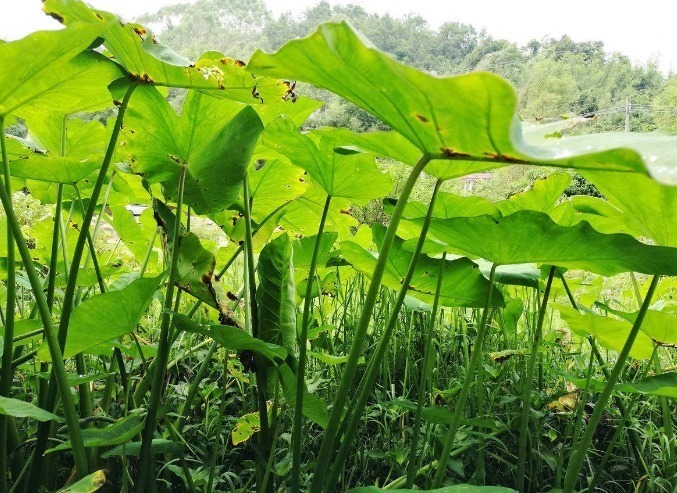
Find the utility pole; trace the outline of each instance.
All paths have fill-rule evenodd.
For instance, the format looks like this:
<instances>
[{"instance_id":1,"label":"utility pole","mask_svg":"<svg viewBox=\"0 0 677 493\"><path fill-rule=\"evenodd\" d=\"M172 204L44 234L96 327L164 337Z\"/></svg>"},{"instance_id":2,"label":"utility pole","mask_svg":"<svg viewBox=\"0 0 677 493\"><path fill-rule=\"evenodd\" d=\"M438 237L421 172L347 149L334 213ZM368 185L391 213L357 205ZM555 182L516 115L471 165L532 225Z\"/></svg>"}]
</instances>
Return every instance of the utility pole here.
<instances>
[{"instance_id":1,"label":"utility pole","mask_svg":"<svg viewBox=\"0 0 677 493\"><path fill-rule=\"evenodd\" d=\"M632 106L630 102L629 98L626 98L625 113L625 132L630 132L630 111Z\"/></svg>"}]
</instances>

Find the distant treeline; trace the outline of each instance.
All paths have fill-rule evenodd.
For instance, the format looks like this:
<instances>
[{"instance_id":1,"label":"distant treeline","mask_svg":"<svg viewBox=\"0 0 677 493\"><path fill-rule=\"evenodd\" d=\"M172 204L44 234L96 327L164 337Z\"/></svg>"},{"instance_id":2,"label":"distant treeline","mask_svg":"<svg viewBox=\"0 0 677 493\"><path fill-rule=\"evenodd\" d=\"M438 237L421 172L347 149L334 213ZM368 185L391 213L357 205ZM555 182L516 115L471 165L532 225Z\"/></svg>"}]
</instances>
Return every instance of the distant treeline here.
<instances>
[{"instance_id":1,"label":"distant treeline","mask_svg":"<svg viewBox=\"0 0 677 493\"><path fill-rule=\"evenodd\" d=\"M163 8L138 20L154 26L163 42L189 57L198 57L207 47L246 61L256 48L273 51L293 38L306 36L321 22L347 19L375 45L402 62L437 75L454 75L476 70L495 72L509 80L516 88L519 98L519 112L526 120L545 120L567 114L599 114L594 125L585 126L588 131L624 130L627 112L631 131L650 131L662 126L677 131L677 75L664 76L653 63L634 67L628 57L619 53L607 54L602 41L574 42L571 38L533 40L523 46L496 38L467 24L447 22L437 29L431 28L423 17L412 15L401 18L370 13L357 5L335 6L322 2L300 14L286 13L276 19L262 0L199 0L193 4L179 4ZM310 120L311 125L347 126L361 131L383 127L373 117L335 97L307 87L303 93L328 101L324 108Z\"/></svg>"}]
</instances>

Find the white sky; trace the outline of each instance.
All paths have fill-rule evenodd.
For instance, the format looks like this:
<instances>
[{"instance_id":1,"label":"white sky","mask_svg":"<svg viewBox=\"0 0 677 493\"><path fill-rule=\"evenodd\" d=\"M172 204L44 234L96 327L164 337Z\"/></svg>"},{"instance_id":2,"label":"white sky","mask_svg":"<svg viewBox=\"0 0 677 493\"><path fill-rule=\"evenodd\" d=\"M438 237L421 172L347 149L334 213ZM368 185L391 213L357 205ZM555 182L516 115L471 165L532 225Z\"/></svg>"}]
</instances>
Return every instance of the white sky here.
<instances>
[{"instance_id":1,"label":"white sky","mask_svg":"<svg viewBox=\"0 0 677 493\"><path fill-rule=\"evenodd\" d=\"M565 33L576 41L601 40L608 51L618 51L628 56L635 63L645 63L651 60L657 61L663 72L677 72L677 32L670 0L645 0L641 2L622 0L568 0L564 2L549 2L542 0L416 0L328 0L333 4L359 4L367 11L400 17L409 13L419 14L428 20L432 28L451 20L469 24L478 29L485 28L490 35L523 44L532 39L541 39L546 36L558 38ZM59 27L57 23L41 14L41 0L15 0L3 6L0 18L0 38L6 40L17 39L35 30ZM112 11L127 19L155 10L163 5L194 0L89 0L89 3L100 9ZM267 0L268 7L276 16L285 11L300 12L316 4L320 0Z\"/></svg>"}]
</instances>

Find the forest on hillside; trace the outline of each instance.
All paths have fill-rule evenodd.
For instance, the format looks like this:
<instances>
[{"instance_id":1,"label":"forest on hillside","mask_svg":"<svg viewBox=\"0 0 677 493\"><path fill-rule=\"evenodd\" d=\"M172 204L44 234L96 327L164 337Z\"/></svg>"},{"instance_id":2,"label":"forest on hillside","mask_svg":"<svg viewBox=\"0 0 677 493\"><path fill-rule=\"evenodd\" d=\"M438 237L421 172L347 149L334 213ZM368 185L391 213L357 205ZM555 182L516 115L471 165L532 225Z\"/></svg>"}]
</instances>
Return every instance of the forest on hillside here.
<instances>
[{"instance_id":1,"label":"forest on hillside","mask_svg":"<svg viewBox=\"0 0 677 493\"><path fill-rule=\"evenodd\" d=\"M446 76L475 71L490 71L502 76L514 85L518 92L520 116L526 120L551 121L565 115L597 115L595 123L585 127L590 132L625 130L627 111L630 131L651 131L657 128L677 129L677 75L661 73L655 64L635 65L623 53L608 53L602 41L576 42L569 38L533 40L523 46L493 36L470 25L449 21L434 30L423 17L412 14L402 18L371 13L356 5L340 6L322 2L298 15L287 12L276 19L263 1L199 0L195 3L169 6L138 19L157 31L158 38L189 58L196 58L208 46L225 54L247 61L257 47L272 52L291 39L308 36L321 22L347 20L377 47L405 64L435 75ZM309 126L346 126L357 131L381 129L383 124L367 113L333 95L306 87L301 92L327 101L327 105L308 122Z\"/></svg>"}]
</instances>

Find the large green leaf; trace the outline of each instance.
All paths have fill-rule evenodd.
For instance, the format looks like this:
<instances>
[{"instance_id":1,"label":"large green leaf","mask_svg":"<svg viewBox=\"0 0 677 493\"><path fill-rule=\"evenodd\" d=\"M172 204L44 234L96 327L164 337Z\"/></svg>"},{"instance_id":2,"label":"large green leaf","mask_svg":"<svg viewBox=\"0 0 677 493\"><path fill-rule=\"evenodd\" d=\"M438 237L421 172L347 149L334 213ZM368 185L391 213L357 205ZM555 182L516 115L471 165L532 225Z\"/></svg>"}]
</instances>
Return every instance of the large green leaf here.
<instances>
[{"instance_id":1,"label":"large green leaf","mask_svg":"<svg viewBox=\"0 0 677 493\"><path fill-rule=\"evenodd\" d=\"M502 306L503 298L499 291L490 286L476 264L466 258L461 258L454 260L445 260L442 285L439 302L444 306L456 306L479 307L484 305L488 289L493 289L492 302L493 306ZM410 283L408 294L431 305L434 299L442 260L432 258L422 255L418 260L414 274ZM412 253L405 250L401 239L396 238L388 257L388 261L382 283L390 289L399 290L412 258ZM350 241L343 241L341 245L341 253L353 267L367 276L371 276L377 261L376 255ZM375 243L379 246L385 229L379 225L373 225Z\"/></svg>"},{"instance_id":2,"label":"large green leaf","mask_svg":"<svg viewBox=\"0 0 677 493\"><path fill-rule=\"evenodd\" d=\"M494 74L478 72L455 77L439 78L402 65L375 48L344 22L323 24L311 36L289 42L273 55L257 51L251 59L247 69L255 73L284 78L301 80L332 91L368 111L400 133L428 156L456 162L434 161L427 166L426 172L443 179L459 176L475 171L494 168L505 163L543 164L579 168L646 172L646 167L638 153L627 149L601 150L591 154L576 155L572 148L532 147L524 142L516 112L516 95L510 84ZM578 153L591 151L574 147Z\"/></svg>"},{"instance_id":3,"label":"large green leaf","mask_svg":"<svg viewBox=\"0 0 677 493\"><path fill-rule=\"evenodd\" d=\"M144 421L140 414L134 413L103 428L86 428L82 430L82 436L85 447L102 447L122 444L130 441L141 432L144 425ZM67 450L71 448L71 443L68 441L46 451L50 453L62 450Z\"/></svg>"},{"instance_id":4,"label":"large green leaf","mask_svg":"<svg viewBox=\"0 0 677 493\"><path fill-rule=\"evenodd\" d=\"M144 227L144 221L137 221L133 214L124 207L118 205L110 207L112 217L111 224L122 241L133 254L137 262L142 263L150 246L151 239L153 236L153 232ZM157 253L153 250L151 257L150 265L157 263ZM148 216L152 215L152 209L145 209L142 214Z\"/></svg>"},{"instance_id":5,"label":"large green leaf","mask_svg":"<svg viewBox=\"0 0 677 493\"><path fill-rule=\"evenodd\" d=\"M259 166L250 168L248 172L248 182L252 199L252 220L259 223L280 206L297 198L304 194L308 188L308 184L303 178L303 170L291 164L286 160L272 159L266 161Z\"/></svg>"},{"instance_id":6,"label":"large green leaf","mask_svg":"<svg viewBox=\"0 0 677 493\"><path fill-rule=\"evenodd\" d=\"M570 307L554 304L552 306L558 310L562 318L573 332L582 337L590 335L594 336L599 344L604 347L618 352L622 349L633 325L626 321L600 316L590 312L582 314ZM630 356L636 359L649 359L653 353L653 342L645 333L639 332L630 352Z\"/></svg>"},{"instance_id":7,"label":"large green leaf","mask_svg":"<svg viewBox=\"0 0 677 493\"><path fill-rule=\"evenodd\" d=\"M51 421L49 420L63 421L63 419L41 408L30 403L19 400L6 397L0 397L0 414L20 418L26 417L35 419L39 421Z\"/></svg>"},{"instance_id":8,"label":"large green leaf","mask_svg":"<svg viewBox=\"0 0 677 493\"><path fill-rule=\"evenodd\" d=\"M164 98L154 87L141 86L137 91L129 106L125 128L125 153L133 171L144 176L149 183L160 183L167 201L175 201L182 166L186 166L184 201L200 214L219 212L237 200L244 175L258 137L263 128L260 119L251 107L244 108L229 101L221 100L193 91L189 92L179 117Z\"/></svg>"},{"instance_id":9,"label":"large green leaf","mask_svg":"<svg viewBox=\"0 0 677 493\"><path fill-rule=\"evenodd\" d=\"M86 476L80 480L59 490L57 493L91 493L95 492L101 488L106 484L106 472L103 470L99 470Z\"/></svg>"},{"instance_id":10,"label":"large green leaf","mask_svg":"<svg viewBox=\"0 0 677 493\"><path fill-rule=\"evenodd\" d=\"M17 41L0 44L0 116L4 117L22 107L27 107L57 110L67 114L72 107L82 108L83 96L78 90L81 82L79 76L90 69L93 63L110 63L95 55L87 54L77 56L92 44L96 37L100 35L107 26L100 23L96 25L77 25L58 31L39 31ZM100 80L100 74L96 73L95 80L106 85L111 81L104 78Z\"/></svg>"},{"instance_id":11,"label":"large green leaf","mask_svg":"<svg viewBox=\"0 0 677 493\"><path fill-rule=\"evenodd\" d=\"M533 210L548 213L555 207L562 194L571 182L572 178L568 173L561 172L552 174L543 179L537 180L529 190L515 195L508 200L498 202L496 205L501 211L504 216L522 209Z\"/></svg>"},{"instance_id":12,"label":"large green leaf","mask_svg":"<svg viewBox=\"0 0 677 493\"><path fill-rule=\"evenodd\" d=\"M629 234L635 237L643 236L644 229L638 229L634 221L620 210L602 198L586 196L573 196L567 201L563 202L548 213L558 224L565 226L571 226L586 220L593 228L602 233L622 233Z\"/></svg>"},{"instance_id":13,"label":"large green leaf","mask_svg":"<svg viewBox=\"0 0 677 493\"><path fill-rule=\"evenodd\" d=\"M626 272L673 275L677 274L677 249L643 244L628 235L620 234L601 234L585 222L569 227L557 225L547 214L533 211L520 211L500 218L485 216L445 219L432 219L428 235L438 241L429 241L424 248L429 252L445 251L463 254L475 258L480 257L499 265L528 263L549 264L574 269L584 269L604 275L610 275ZM413 240L408 240L411 249Z\"/></svg>"},{"instance_id":14,"label":"large green leaf","mask_svg":"<svg viewBox=\"0 0 677 493\"><path fill-rule=\"evenodd\" d=\"M258 259L257 270L259 282L256 291L256 298L258 309L258 339L284 347L290 354L294 353L296 338L296 321L295 288L293 269L292 245L288 235L283 234L266 245L261 252Z\"/></svg>"},{"instance_id":15,"label":"large green leaf","mask_svg":"<svg viewBox=\"0 0 677 493\"><path fill-rule=\"evenodd\" d=\"M377 169L372 156L359 152L339 153L335 152L335 139L330 135L323 135L317 143L310 137L298 131L296 125L288 118L281 116L266 126L263 136L263 143L291 161L295 165L307 171L312 180L324 190L328 196L348 198L360 206L372 199L386 195L392 190L391 179Z\"/></svg>"},{"instance_id":16,"label":"large green leaf","mask_svg":"<svg viewBox=\"0 0 677 493\"><path fill-rule=\"evenodd\" d=\"M106 130L100 122L95 120L86 123L77 119L70 120L67 125L68 130L66 135L62 135L64 117L56 113L44 115L44 119L35 126L41 136L39 143L42 144L42 138L47 138L48 146L39 151L33 147L27 147L27 143L14 138L8 139L8 145L12 176L22 178L57 183L75 183L86 178L100 167L103 158ZM65 137L66 145L62 152L61 139ZM58 143L53 141L59 139Z\"/></svg>"},{"instance_id":17,"label":"large green leaf","mask_svg":"<svg viewBox=\"0 0 677 493\"><path fill-rule=\"evenodd\" d=\"M303 415L321 427L326 428L328 421L328 413L326 403L319 397L313 394L309 393L304 383ZM277 372L287 404L293 408L295 407L296 401L295 397L296 393L297 376L287 364L278 367Z\"/></svg>"},{"instance_id":18,"label":"large green leaf","mask_svg":"<svg viewBox=\"0 0 677 493\"><path fill-rule=\"evenodd\" d=\"M73 311L70 321L64 352L64 358L69 358L94 346L133 331L150 304L164 277L164 275L153 278L140 278L135 280L122 290L109 292L92 297L86 300ZM50 360L50 355L45 342L37 355L44 360Z\"/></svg>"},{"instance_id":19,"label":"large green leaf","mask_svg":"<svg viewBox=\"0 0 677 493\"><path fill-rule=\"evenodd\" d=\"M583 175L595 184L611 204L619 209L624 213L623 218L628 227L645 237L650 238L659 245L677 247L677 187L666 186L656 182L644 176L615 173L597 173L587 172ZM673 149L677 147L672 143Z\"/></svg>"},{"instance_id":20,"label":"large green leaf","mask_svg":"<svg viewBox=\"0 0 677 493\"><path fill-rule=\"evenodd\" d=\"M211 338L226 348L238 351L242 351L249 350L277 364L282 363L287 356L287 352L283 347L254 338L243 330L233 326L216 324L200 325L184 315L178 314L174 314L174 323L178 329L192 332L202 334Z\"/></svg>"},{"instance_id":21,"label":"large green leaf","mask_svg":"<svg viewBox=\"0 0 677 493\"><path fill-rule=\"evenodd\" d=\"M618 384L614 387L615 391L632 394L652 395L662 397L673 398L677 398L677 372L670 372L644 378L631 383L624 383ZM572 375L564 374L565 378L583 389L588 381L584 378L578 378ZM606 383L602 381L592 379L588 382L591 388L597 391L601 391L605 388Z\"/></svg>"},{"instance_id":22,"label":"large green leaf","mask_svg":"<svg viewBox=\"0 0 677 493\"><path fill-rule=\"evenodd\" d=\"M316 234L318 229L326 199L326 193L319 187L313 185L309 187L307 192L286 207L279 221L279 225L285 230L297 237ZM333 197L325 226L325 231L333 231L338 233L340 239L352 237L351 228L358 227L358 222L350 213L351 200Z\"/></svg>"},{"instance_id":23,"label":"large green leaf","mask_svg":"<svg viewBox=\"0 0 677 493\"><path fill-rule=\"evenodd\" d=\"M456 217L469 217L483 215L489 215L493 217L499 217L503 214L495 204L484 198L476 196L461 196L445 192L440 192L437 197L433 209L432 217L445 219ZM406 206L402 217L406 219L412 219L426 217L429 205L420 202L410 201ZM392 214L397 201L396 199L386 199L384 205L385 211Z\"/></svg>"},{"instance_id":24,"label":"large green leaf","mask_svg":"<svg viewBox=\"0 0 677 493\"><path fill-rule=\"evenodd\" d=\"M195 63L180 56L161 43L142 25L130 23L124 24L112 14L104 11L91 9L84 2L77 0L45 0L43 11L67 25L84 25L97 30L105 40L105 45L114 60L126 69L132 78L142 83L209 90L218 96L237 100L247 103L258 103L262 100L275 101L289 93L290 87L280 81L255 77L245 71L243 62L225 57L218 52L207 52Z\"/></svg>"},{"instance_id":25,"label":"large green leaf","mask_svg":"<svg viewBox=\"0 0 677 493\"><path fill-rule=\"evenodd\" d=\"M391 131L382 131L358 133L346 128L323 128L310 131L309 135L318 137L329 136L335 141L335 145L339 147L345 147L348 149L359 149L379 157L390 158L409 165L414 165L421 156L421 152L418 148L397 132Z\"/></svg>"},{"instance_id":26,"label":"large green leaf","mask_svg":"<svg viewBox=\"0 0 677 493\"><path fill-rule=\"evenodd\" d=\"M659 344L664 344L672 346L677 346L677 318L673 313L653 309L649 309L645 314L644 319L641 326L641 330L654 341ZM639 313L638 311L634 312L621 312L601 303L597 303L598 306L615 315L620 317L630 323L634 323Z\"/></svg>"},{"instance_id":27,"label":"large green leaf","mask_svg":"<svg viewBox=\"0 0 677 493\"><path fill-rule=\"evenodd\" d=\"M214 273L216 258L212 252L204 248L199 238L194 233L186 231L182 224L179 246L179 253L177 269L176 285L181 289L217 309L223 317L230 317L230 312L227 301L227 295L224 291ZM173 247L173 236L176 220L176 216L172 213L167 205L156 199L153 203L155 218L160 227L163 238L163 245L166 245L165 258L169 260Z\"/></svg>"}]
</instances>

